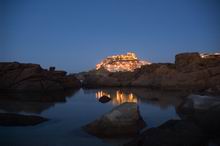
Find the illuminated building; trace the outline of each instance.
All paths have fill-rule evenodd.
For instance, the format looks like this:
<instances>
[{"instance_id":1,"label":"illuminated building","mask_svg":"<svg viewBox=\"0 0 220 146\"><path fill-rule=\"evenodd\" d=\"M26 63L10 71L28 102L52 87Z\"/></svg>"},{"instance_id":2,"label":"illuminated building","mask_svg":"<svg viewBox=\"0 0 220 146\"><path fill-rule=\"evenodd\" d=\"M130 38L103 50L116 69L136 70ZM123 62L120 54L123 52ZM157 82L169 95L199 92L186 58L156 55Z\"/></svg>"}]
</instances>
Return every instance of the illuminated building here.
<instances>
[{"instance_id":1,"label":"illuminated building","mask_svg":"<svg viewBox=\"0 0 220 146\"><path fill-rule=\"evenodd\" d=\"M146 61L140 61L137 57L135 53L129 52L126 54L116 55L110 56L105 59L100 63L96 65L96 70L103 68L111 72L120 72L118 71L124 72L129 71L131 72L138 68L139 68L143 65L146 65L151 64L150 62Z\"/></svg>"},{"instance_id":2,"label":"illuminated building","mask_svg":"<svg viewBox=\"0 0 220 146\"><path fill-rule=\"evenodd\" d=\"M220 57L220 53L200 53L201 58L215 58Z\"/></svg>"}]
</instances>

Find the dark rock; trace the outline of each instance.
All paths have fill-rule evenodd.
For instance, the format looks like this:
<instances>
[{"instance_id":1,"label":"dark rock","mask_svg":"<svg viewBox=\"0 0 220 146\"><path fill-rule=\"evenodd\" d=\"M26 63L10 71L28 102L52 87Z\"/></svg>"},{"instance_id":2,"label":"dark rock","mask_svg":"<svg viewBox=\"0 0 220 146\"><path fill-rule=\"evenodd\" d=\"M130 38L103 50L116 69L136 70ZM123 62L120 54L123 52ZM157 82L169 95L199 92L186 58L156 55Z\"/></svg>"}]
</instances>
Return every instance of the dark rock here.
<instances>
[{"instance_id":1,"label":"dark rock","mask_svg":"<svg viewBox=\"0 0 220 146\"><path fill-rule=\"evenodd\" d=\"M0 125L3 126L33 126L39 124L48 120L48 119L41 117L33 115L24 115L9 113L0 113Z\"/></svg>"},{"instance_id":2,"label":"dark rock","mask_svg":"<svg viewBox=\"0 0 220 146\"><path fill-rule=\"evenodd\" d=\"M103 95L105 96L103 96L99 98L99 102L104 103L106 103L110 101L112 99L110 97Z\"/></svg>"},{"instance_id":3,"label":"dark rock","mask_svg":"<svg viewBox=\"0 0 220 146\"><path fill-rule=\"evenodd\" d=\"M111 111L100 118L90 123L83 127L83 129L89 133L98 137L112 137L116 138L123 137L127 137L137 135L140 131L141 129L145 127L145 123L141 117L136 103L124 103L116 107Z\"/></svg>"},{"instance_id":4,"label":"dark rock","mask_svg":"<svg viewBox=\"0 0 220 146\"><path fill-rule=\"evenodd\" d=\"M131 79L136 75L131 72L117 72L113 73L108 71L104 69L99 69L101 70L93 70L86 73L80 74L76 76L81 77L79 78L83 79L83 86L88 88L99 87L117 87L126 86L130 86L132 80ZM82 76L83 74L83 78Z\"/></svg>"},{"instance_id":5,"label":"dark rock","mask_svg":"<svg viewBox=\"0 0 220 146\"><path fill-rule=\"evenodd\" d=\"M151 128L145 131L140 135L128 143L124 145L127 146L203 146L207 145L207 141L206 140L202 134L201 130L194 124L190 122L186 121L178 120L169 120L160 126L156 128Z\"/></svg>"},{"instance_id":6,"label":"dark rock","mask_svg":"<svg viewBox=\"0 0 220 146\"><path fill-rule=\"evenodd\" d=\"M193 53L185 53L177 54L175 57L175 64L177 69L180 70L181 70L190 64L195 63L201 62L202 59L199 53L195 52Z\"/></svg>"},{"instance_id":7,"label":"dark rock","mask_svg":"<svg viewBox=\"0 0 220 146\"><path fill-rule=\"evenodd\" d=\"M1 82L0 86L0 90L17 91L44 91L63 90L77 88L79 88L81 85L80 81L74 76L67 76L65 71L48 71L41 68L40 65L36 64L26 64L14 62L10 62L6 63L0 63L0 82Z\"/></svg>"},{"instance_id":8,"label":"dark rock","mask_svg":"<svg viewBox=\"0 0 220 146\"><path fill-rule=\"evenodd\" d=\"M220 136L220 98L218 97L208 96L192 95L188 97L187 100L176 109L177 113L179 114L182 119L194 122L195 123L207 134L211 136L216 136L216 135Z\"/></svg>"}]
</instances>

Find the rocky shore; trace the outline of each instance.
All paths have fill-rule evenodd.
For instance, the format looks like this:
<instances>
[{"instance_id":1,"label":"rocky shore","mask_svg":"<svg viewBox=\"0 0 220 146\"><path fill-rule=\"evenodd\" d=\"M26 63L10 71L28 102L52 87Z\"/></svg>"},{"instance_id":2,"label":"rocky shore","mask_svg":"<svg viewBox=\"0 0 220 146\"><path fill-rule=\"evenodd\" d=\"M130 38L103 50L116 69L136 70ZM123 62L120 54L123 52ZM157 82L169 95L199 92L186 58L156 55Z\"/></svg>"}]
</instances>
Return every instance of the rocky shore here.
<instances>
[{"instance_id":1,"label":"rocky shore","mask_svg":"<svg viewBox=\"0 0 220 146\"><path fill-rule=\"evenodd\" d=\"M219 123L220 121L219 113L220 111L220 99L216 97L212 96L190 95L181 104L176 107L176 111L181 119L179 120L174 120L172 119L167 121L161 125L157 127L151 128L145 130L139 135L129 142L124 145L127 146L149 146L147 145L156 146L161 146L159 145L168 146L209 146L210 141L214 141L215 145L219 145L220 127Z\"/></svg>"},{"instance_id":2,"label":"rocky shore","mask_svg":"<svg viewBox=\"0 0 220 146\"><path fill-rule=\"evenodd\" d=\"M55 67L50 67L49 70L41 68L41 66L37 64L27 64L15 62L10 62L0 63L0 90L19 91L45 91L64 90L78 88L82 86L86 88L107 87L139 87L156 88L168 90L183 90L203 92L214 93L220 93L220 54L214 54L207 55L196 53L182 53L175 56L175 63L155 63L144 65L140 68L135 69L134 71L120 72L111 72L103 68L99 68L99 69L81 73L69 75L67 75L65 71L59 71L55 70Z\"/></svg>"},{"instance_id":3,"label":"rocky shore","mask_svg":"<svg viewBox=\"0 0 220 146\"><path fill-rule=\"evenodd\" d=\"M124 146L166 146L207 146L212 144L215 145L219 145L220 127L219 123L220 121L220 117L218 116L220 111L220 101L219 97L215 96L197 95L191 94L175 103L175 110L179 117L174 119L169 119L160 125L156 127L151 127L149 128L145 125L149 124L141 118L145 115L141 115L137 103L127 102L122 104L115 107L109 112L92 122L84 126L83 125L83 129L90 134L103 139L119 139L128 136L130 136L131 139L124 143ZM165 100L169 97L163 96L162 99ZM161 98L155 101L160 103ZM177 98L181 98L180 96Z\"/></svg>"},{"instance_id":4,"label":"rocky shore","mask_svg":"<svg viewBox=\"0 0 220 146\"><path fill-rule=\"evenodd\" d=\"M3 62L5 63L0 63L0 90L3 91L43 91L43 92L59 90L62 91L69 89L81 88L80 87L81 85L79 80L74 76L70 75L66 75L66 71L57 71L56 72L55 67L50 67L49 70L45 69L43 69L40 65L36 64L29 64L14 62Z\"/></svg>"},{"instance_id":5,"label":"rocky shore","mask_svg":"<svg viewBox=\"0 0 220 146\"><path fill-rule=\"evenodd\" d=\"M102 68L98 70L94 70L87 72L77 74L78 78L83 81L83 87L87 88L104 87L140 87L157 88L171 90L185 90L203 92L216 93L220 93L220 55L214 55L212 54L208 55L204 55L194 52L196 53L183 53L175 55L175 63L153 63L149 65L145 65L137 69L133 72L110 72Z\"/></svg>"}]
</instances>

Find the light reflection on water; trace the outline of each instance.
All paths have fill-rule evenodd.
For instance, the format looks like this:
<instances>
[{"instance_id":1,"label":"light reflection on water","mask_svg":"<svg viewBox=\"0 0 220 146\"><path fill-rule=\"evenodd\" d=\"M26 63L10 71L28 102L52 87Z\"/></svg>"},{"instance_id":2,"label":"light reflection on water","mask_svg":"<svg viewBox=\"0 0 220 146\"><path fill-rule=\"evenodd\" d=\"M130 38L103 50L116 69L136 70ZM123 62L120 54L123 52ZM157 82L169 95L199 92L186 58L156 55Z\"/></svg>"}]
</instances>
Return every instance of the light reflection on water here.
<instances>
[{"instance_id":1,"label":"light reflection on water","mask_svg":"<svg viewBox=\"0 0 220 146\"><path fill-rule=\"evenodd\" d=\"M126 93L121 90L116 90L116 92L112 93L108 93L107 91L103 91L101 90L96 92L96 97L98 100L104 96L108 97L112 100L112 104L115 105L119 105L126 102L132 102L137 103L138 101L138 100L137 96L130 92L128 93Z\"/></svg>"},{"instance_id":2,"label":"light reflection on water","mask_svg":"<svg viewBox=\"0 0 220 146\"><path fill-rule=\"evenodd\" d=\"M172 92L152 91L144 89L134 89L110 88L108 89L80 90L71 94L61 94L57 93L50 95L36 95L30 94L24 95L20 94L10 95L0 95L0 112L10 112L28 114L36 114L50 119L49 121L35 126L21 127L0 127L0 144L5 146L9 145L27 146L35 144L38 145L81 145L88 146L92 144L105 146L110 145L114 146L123 144L122 141L113 139L109 140L99 139L86 133L80 129L81 127L90 122L98 118L111 110L116 106L125 102L134 102L138 103L141 115L147 124L148 128L158 126L164 122L172 118L178 118L175 108L182 102L182 93L176 92ZM111 98L111 100L105 104L99 102L98 100L104 95Z\"/></svg>"}]
</instances>

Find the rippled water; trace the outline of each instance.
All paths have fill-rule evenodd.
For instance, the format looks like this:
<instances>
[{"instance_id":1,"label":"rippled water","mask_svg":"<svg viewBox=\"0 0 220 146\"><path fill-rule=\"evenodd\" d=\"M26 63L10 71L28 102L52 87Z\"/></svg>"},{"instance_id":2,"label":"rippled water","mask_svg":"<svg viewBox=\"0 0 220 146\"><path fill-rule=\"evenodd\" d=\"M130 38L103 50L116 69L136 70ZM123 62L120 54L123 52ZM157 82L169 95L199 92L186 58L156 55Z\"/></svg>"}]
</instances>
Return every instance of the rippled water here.
<instances>
[{"instance_id":1,"label":"rippled water","mask_svg":"<svg viewBox=\"0 0 220 146\"><path fill-rule=\"evenodd\" d=\"M0 126L0 145L9 146L32 146L36 145L51 146L49 145L57 146L62 145L69 146L78 145L82 146L99 145L121 145L128 139L101 139L88 134L81 130L82 126L96 119L116 106L124 102L137 102L141 113L141 115L147 124L147 128L158 126L166 121L170 119L178 119L179 117L175 109L182 101L186 94L178 92L167 92L143 89L130 88L130 89L119 88L107 89L80 90L68 93L40 94L5 94L0 96L0 112L8 112L39 115L51 119L48 121L35 126L19 127L4 127ZM99 99L103 94L111 98L110 102L103 103L99 102Z\"/></svg>"}]
</instances>

